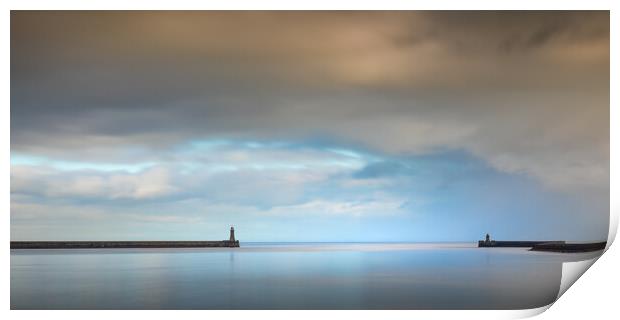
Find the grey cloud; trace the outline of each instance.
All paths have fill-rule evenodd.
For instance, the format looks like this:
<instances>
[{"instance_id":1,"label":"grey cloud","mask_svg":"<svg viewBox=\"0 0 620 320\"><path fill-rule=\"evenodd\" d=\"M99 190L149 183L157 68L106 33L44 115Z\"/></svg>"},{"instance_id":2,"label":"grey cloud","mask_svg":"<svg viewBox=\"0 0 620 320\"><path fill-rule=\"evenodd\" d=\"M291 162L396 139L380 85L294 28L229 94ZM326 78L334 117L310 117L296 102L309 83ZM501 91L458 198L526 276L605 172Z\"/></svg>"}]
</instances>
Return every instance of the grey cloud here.
<instances>
[{"instance_id":1,"label":"grey cloud","mask_svg":"<svg viewBox=\"0 0 620 320\"><path fill-rule=\"evenodd\" d=\"M299 140L320 136L390 154L416 154L461 147L483 158L504 171L529 173L552 187L579 193L594 186L597 194L608 189L609 140L609 12L561 12L13 12L11 18L11 151L75 158L100 159L124 156L119 150L141 149L144 159L159 157L158 149L166 149L193 139L220 138Z\"/></svg>"},{"instance_id":2,"label":"grey cloud","mask_svg":"<svg viewBox=\"0 0 620 320\"><path fill-rule=\"evenodd\" d=\"M12 179L11 192L15 194L21 194L33 196L41 196L50 198L121 199L134 199L139 200L166 196L179 191L170 182L170 173L164 168L151 168L138 174L129 174L121 172L104 174L97 172L73 172L65 173L54 170L25 166L14 166L11 175Z\"/></svg>"}]
</instances>

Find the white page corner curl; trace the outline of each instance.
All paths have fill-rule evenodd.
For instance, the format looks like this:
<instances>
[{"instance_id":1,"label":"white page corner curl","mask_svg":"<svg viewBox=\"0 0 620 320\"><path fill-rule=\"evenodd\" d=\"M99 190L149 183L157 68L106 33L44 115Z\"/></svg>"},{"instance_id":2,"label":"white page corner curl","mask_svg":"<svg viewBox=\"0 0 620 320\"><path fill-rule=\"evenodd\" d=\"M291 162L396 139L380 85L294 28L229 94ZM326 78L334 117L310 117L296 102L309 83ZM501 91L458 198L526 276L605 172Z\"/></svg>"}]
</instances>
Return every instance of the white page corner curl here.
<instances>
[{"instance_id":1,"label":"white page corner curl","mask_svg":"<svg viewBox=\"0 0 620 320\"><path fill-rule=\"evenodd\" d=\"M567 262L563 263L562 268L562 276L559 291L557 296L556 301L587 271L598 259L600 255L594 258L586 260L571 262Z\"/></svg>"}]
</instances>

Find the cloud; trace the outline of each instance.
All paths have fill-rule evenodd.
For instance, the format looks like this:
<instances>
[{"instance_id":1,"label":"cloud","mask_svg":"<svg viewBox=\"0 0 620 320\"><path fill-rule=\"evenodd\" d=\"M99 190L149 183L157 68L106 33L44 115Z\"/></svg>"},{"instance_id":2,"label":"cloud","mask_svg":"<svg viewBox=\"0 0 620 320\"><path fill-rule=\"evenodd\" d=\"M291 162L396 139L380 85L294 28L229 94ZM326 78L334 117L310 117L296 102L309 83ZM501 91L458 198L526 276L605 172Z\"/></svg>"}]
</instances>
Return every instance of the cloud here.
<instances>
[{"instance_id":1,"label":"cloud","mask_svg":"<svg viewBox=\"0 0 620 320\"><path fill-rule=\"evenodd\" d=\"M37 167L23 166L11 166L11 192L18 194L31 194L50 197L69 197L115 199L145 199L166 196L174 193L177 189L170 184L169 173L165 168L152 168L136 174L117 173L105 174L98 172L77 172L69 173L56 171L52 169L41 169Z\"/></svg>"},{"instance_id":2,"label":"cloud","mask_svg":"<svg viewBox=\"0 0 620 320\"><path fill-rule=\"evenodd\" d=\"M315 200L300 204L288 206L280 206L272 208L265 213L269 215L297 215L301 216L314 215L338 215L355 216L357 217L371 215L382 215L405 214L406 212L403 208L406 201L402 199L392 199L381 196L376 199L356 202L352 202Z\"/></svg>"},{"instance_id":3,"label":"cloud","mask_svg":"<svg viewBox=\"0 0 620 320\"><path fill-rule=\"evenodd\" d=\"M158 12L91 12L13 12L12 17L12 86L11 138L12 150L53 156L102 158L142 156L147 159L162 150L193 139L228 137L247 139L306 139L322 135L343 143L354 143L387 153L426 153L447 148L464 148L485 158L500 169L531 174L551 187L582 192L594 185L607 185L609 149L609 21L607 12L377 12L358 13L242 12Z\"/></svg>"},{"instance_id":4,"label":"cloud","mask_svg":"<svg viewBox=\"0 0 620 320\"><path fill-rule=\"evenodd\" d=\"M264 208L312 203L309 194L329 203L352 203L348 189L391 188L416 177L435 187L442 178L420 172L414 161L456 150L477 158L501 172L534 179L550 193L558 192L580 199L606 217L599 204L609 202L609 13L605 11L535 12L470 11L466 12L43 12L12 11L11 20L11 153L43 162L26 164L28 159L12 159L12 192L46 197L140 201L204 197L220 205L227 202ZM322 187L343 198L317 197ZM427 170L445 170L425 163Z\"/></svg>"},{"instance_id":5,"label":"cloud","mask_svg":"<svg viewBox=\"0 0 620 320\"><path fill-rule=\"evenodd\" d=\"M538 226L510 231L522 237L521 231L539 236L561 220L570 226L553 231L566 238L566 231L573 238L590 239L607 232L606 202L592 203L546 190L525 175L504 173L466 152L447 152L413 156L389 157L360 150L335 149L331 146L311 147L284 143L270 144L239 141L215 142L203 141L199 147L161 155L162 162L137 172L108 170L82 169L91 166L83 163L67 168L54 168L44 163L13 165L11 172L11 206L12 236L19 238L61 238L68 233L73 238L96 236L105 239L114 234L124 239L181 238L200 239L204 230L216 231L232 223L245 229L246 239L269 240L277 229L289 230L276 236L285 239L333 241L334 227L340 225L350 240L371 239L385 241L424 239L427 229L437 229L435 236L468 238L491 225L500 232L509 225L523 225L535 218ZM303 237L292 231L302 227Z\"/></svg>"}]
</instances>

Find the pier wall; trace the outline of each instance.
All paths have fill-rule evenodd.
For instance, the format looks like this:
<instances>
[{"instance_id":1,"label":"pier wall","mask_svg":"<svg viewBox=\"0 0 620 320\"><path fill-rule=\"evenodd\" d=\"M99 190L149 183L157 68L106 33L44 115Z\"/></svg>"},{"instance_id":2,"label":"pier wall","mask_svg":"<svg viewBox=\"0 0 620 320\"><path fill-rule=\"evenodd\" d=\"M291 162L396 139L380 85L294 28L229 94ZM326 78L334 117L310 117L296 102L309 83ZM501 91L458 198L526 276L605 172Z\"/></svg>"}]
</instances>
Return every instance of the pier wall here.
<instances>
[{"instance_id":1,"label":"pier wall","mask_svg":"<svg viewBox=\"0 0 620 320\"><path fill-rule=\"evenodd\" d=\"M239 247L239 241L234 241L224 240L222 241L11 241L10 246L11 249L71 249L104 248L190 248L213 247Z\"/></svg>"},{"instance_id":2,"label":"pier wall","mask_svg":"<svg viewBox=\"0 0 620 320\"><path fill-rule=\"evenodd\" d=\"M602 250L606 247L606 242L584 243L567 243L564 241L491 241L480 240L478 243L478 247L486 247L490 248L497 247L517 247L530 248L531 251L542 251L568 253L587 252Z\"/></svg>"},{"instance_id":3,"label":"pier wall","mask_svg":"<svg viewBox=\"0 0 620 320\"><path fill-rule=\"evenodd\" d=\"M478 242L478 247L532 247L536 245L551 243L556 244L564 244L566 241L497 241L493 240L488 242L482 240Z\"/></svg>"},{"instance_id":4,"label":"pier wall","mask_svg":"<svg viewBox=\"0 0 620 320\"><path fill-rule=\"evenodd\" d=\"M540 251L561 252L565 253L586 252L602 250L606 247L606 242L597 242L595 243L571 243L567 244L547 243L540 244L534 245L531 249L531 251Z\"/></svg>"}]
</instances>

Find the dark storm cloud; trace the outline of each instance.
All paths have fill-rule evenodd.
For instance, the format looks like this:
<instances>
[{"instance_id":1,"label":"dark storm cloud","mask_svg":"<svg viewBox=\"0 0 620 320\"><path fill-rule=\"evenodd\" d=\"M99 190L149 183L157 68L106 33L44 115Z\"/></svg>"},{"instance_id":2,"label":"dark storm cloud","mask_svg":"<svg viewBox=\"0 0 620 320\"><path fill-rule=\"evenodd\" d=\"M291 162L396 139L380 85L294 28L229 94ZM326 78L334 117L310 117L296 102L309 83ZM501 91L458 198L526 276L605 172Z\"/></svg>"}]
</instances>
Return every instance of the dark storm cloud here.
<instances>
[{"instance_id":1,"label":"dark storm cloud","mask_svg":"<svg viewBox=\"0 0 620 320\"><path fill-rule=\"evenodd\" d=\"M502 170L529 173L554 186L608 186L609 130L609 12L77 12L12 12L11 23L11 149L17 151L61 157L98 159L119 157L119 148L142 148L150 150L144 157L155 157L159 148L169 148L189 140L225 137L260 139L301 140L323 135L334 141L360 145L388 153L419 153L439 149L462 148L484 158Z\"/></svg>"}]
</instances>

